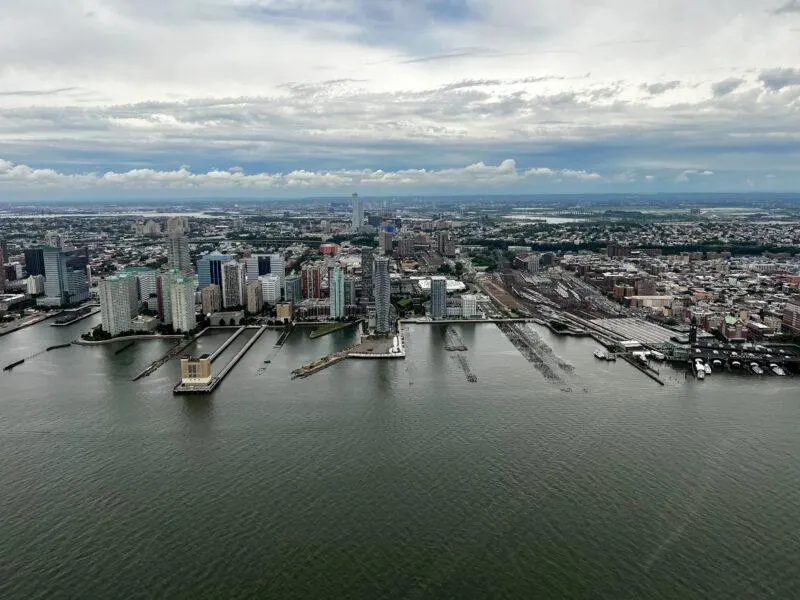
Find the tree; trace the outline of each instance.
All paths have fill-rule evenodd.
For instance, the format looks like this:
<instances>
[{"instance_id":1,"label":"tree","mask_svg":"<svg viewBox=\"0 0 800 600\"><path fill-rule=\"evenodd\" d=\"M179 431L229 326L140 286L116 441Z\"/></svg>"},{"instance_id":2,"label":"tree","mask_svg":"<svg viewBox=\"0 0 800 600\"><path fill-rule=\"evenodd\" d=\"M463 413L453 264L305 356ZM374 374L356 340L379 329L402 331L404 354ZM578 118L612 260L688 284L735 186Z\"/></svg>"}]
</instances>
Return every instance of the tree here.
<instances>
[{"instance_id":1,"label":"tree","mask_svg":"<svg viewBox=\"0 0 800 600\"><path fill-rule=\"evenodd\" d=\"M455 263L455 274L460 277L463 274L464 270L464 264L459 261Z\"/></svg>"},{"instance_id":2,"label":"tree","mask_svg":"<svg viewBox=\"0 0 800 600\"><path fill-rule=\"evenodd\" d=\"M438 273L446 275L448 275L452 273L452 269L448 263L444 263L438 268Z\"/></svg>"}]
</instances>

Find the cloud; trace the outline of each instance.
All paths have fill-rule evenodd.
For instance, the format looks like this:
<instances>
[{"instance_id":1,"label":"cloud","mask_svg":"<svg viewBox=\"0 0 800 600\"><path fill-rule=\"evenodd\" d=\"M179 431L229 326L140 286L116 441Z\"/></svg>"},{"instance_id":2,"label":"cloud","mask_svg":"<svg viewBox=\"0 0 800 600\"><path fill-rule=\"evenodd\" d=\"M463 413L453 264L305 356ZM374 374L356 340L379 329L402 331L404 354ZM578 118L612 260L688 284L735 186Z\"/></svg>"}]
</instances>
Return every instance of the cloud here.
<instances>
[{"instance_id":1,"label":"cloud","mask_svg":"<svg viewBox=\"0 0 800 600\"><path fill-rule=\"evenodd\" d=\"M670 81L668 82L664 82L652 84L642 84L641 89L652 95L660 95L677 88L681 85L681 81Z\"/></svg>"},{"instance_id":2,"label":"cloud","mask_svg":"<svg viewBox=\"0 0 800 600\"><path fill-rule=\"evenodd\" d=\"M772 11L774 15L775 14L779 14L800 13L800 0L787 0L787 2L779 7Z\"/></svg>"},{"instance_id":3,"label":"cloud","mask_svg":"<svg viewBox=\"0 0 800 600\"><path fill-rule=\"evenodd\" d=\"M785 88L791 86L800 85L800 69L790 68L777 68L762 71L759 75L759 79L768 90L775 91L780 91Z\"/></svg>"},{"instance_id":4,"label":"cloud","mask_svg":"<svg viewBox=\"0 0 800 600\"><path fill-rule=\"evenodd\" d=\"M715 97L720 97L725 96L735 91L745 83L744 79L732 77L712 84L712 91Z\"/></svg>"},{"instance_id":5,"label":"cloud","mask_svg":"<svg viewBox=\"0 0 800 600\"><path fill-rule=\"evenodd\" d=\"M690 181L695 177L709 177L714 176L714 172L710 170L687 169L685 170L677 176L676 181L682 183L686 183Z\"/></svg>"},{"instance_id":6,"label":"cloud","mask_svg":"<svg viewBox=\"0 0 800 600\"><path fill-rule=\"evenodd\" d=\"M472 164L465 167L431 170L421 168L392 171L376 170L341 170L319 171L297 170L289 172L262 172L249 174L237 166L226 169L215 169L199 173L192 172L185 165L176 170L134 169L124 172L109 171L104 173L65 173L50 169L41 169L0 159L0 185L13 188L33 189L50 188L115 188L138 189L156 188L185 189L211 188L220 189L264 189L281 190L304 189L317 191L326 189L345 190L361 187L401 189L405 187L448 187L512 185L535 182L540 179L586 181L603 181L601 174L584 170L539 168L518 169L514 159L507 159L496 165L488 165L482 162Z\"/></svg>"}]
</instances>

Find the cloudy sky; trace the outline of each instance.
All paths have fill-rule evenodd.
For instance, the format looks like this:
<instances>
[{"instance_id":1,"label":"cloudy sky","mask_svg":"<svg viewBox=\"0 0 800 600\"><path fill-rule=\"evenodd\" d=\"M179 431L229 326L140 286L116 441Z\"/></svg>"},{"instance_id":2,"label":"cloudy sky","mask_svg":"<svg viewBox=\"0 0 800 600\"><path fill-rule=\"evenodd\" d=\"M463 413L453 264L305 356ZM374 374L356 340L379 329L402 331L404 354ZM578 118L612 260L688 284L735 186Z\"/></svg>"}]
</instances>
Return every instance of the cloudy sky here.
<instances>
[{"instance_id":1,"label":"cloudy sky","mask_svg":"<svg viewBox=\"0 0 800 600\"><path fill-rule=\"evenodd\" d=\"M25 0L0 0L0 193L3 197L112 196L116 194L298 196L341 193L402 194L796 190L800 187L800 0Z\"/></svg>"}]
</instances>

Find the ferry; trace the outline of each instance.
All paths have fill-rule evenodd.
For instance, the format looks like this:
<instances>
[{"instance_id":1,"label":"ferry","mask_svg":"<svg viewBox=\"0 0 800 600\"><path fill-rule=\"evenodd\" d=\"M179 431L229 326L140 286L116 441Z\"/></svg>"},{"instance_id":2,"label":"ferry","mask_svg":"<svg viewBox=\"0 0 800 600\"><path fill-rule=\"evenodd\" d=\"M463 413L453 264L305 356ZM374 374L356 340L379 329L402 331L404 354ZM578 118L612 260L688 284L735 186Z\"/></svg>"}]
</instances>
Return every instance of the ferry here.
<instances>
[{"instance_id":1,"label":"ferry","mask_svg":"<svg viewBox=\"0 0 800 600\"><path fill-rule=\"evenodd\" d=\"M771 363L773 364L770 364L770 370L777 376L785 376L785 372L780 366L775 363Z\"/></svg>"},{"instance_id":2,"label":"ferry","mask_svg":"<svg viewBox=\"0 0 800 600\"><path fill-rule=\"evenodd\" d=\"M594 352L594 356L600 360L611 361L616 361L616 356L612 353L604 352L599 349Z\"/></svg>"}]
</instances>

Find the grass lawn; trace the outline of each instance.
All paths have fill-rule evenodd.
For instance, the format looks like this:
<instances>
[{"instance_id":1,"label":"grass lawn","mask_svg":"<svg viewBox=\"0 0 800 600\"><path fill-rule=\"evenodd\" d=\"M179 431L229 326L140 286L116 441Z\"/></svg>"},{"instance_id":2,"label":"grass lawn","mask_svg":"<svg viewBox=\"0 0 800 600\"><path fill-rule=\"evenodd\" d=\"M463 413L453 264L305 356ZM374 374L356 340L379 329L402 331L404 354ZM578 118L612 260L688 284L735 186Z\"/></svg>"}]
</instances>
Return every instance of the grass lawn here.
<instances>
[{"instance_id":1,"label":"grass lawn","mask_svg":"<svg viewBox=\"0 0 800 600\"><path fill-rule=\"evenodd\" d=\"M355 322L334 322L332 323L325 323L316 328L310 333L309 338L314 339L326 335L335 331L340 330L355 324Z\"/></svg>"}]
</instances>

